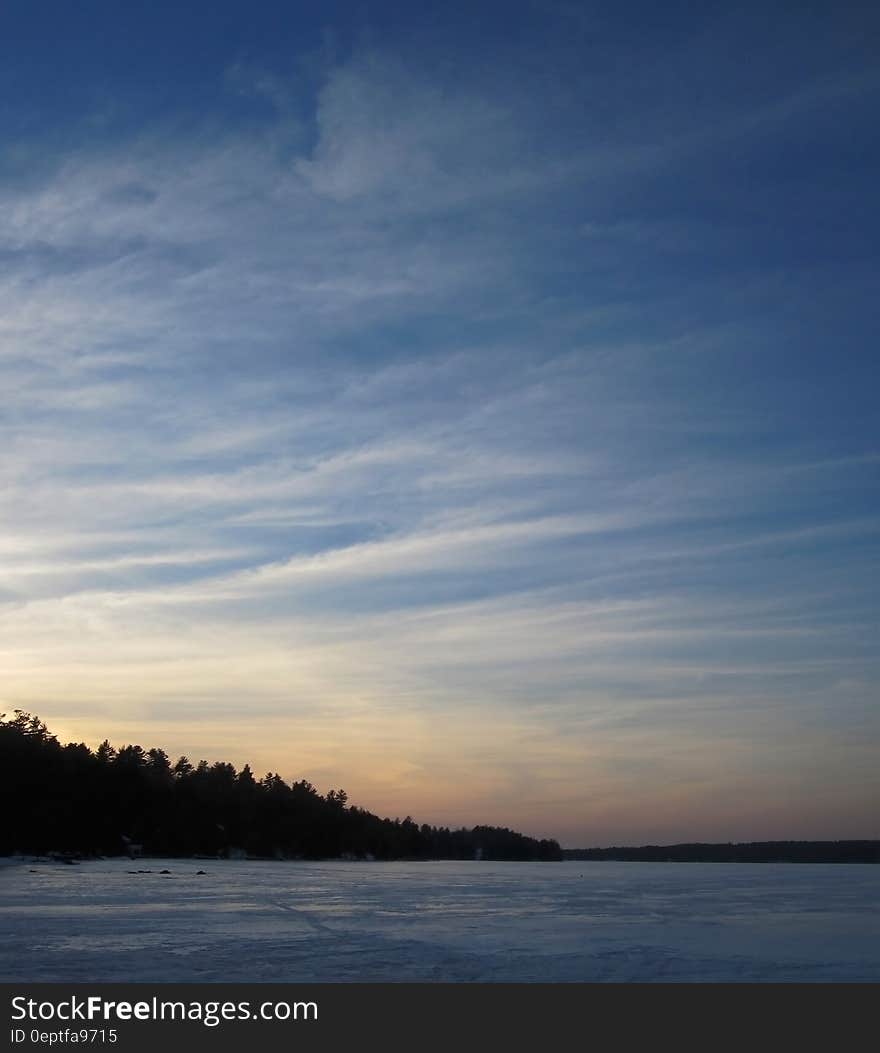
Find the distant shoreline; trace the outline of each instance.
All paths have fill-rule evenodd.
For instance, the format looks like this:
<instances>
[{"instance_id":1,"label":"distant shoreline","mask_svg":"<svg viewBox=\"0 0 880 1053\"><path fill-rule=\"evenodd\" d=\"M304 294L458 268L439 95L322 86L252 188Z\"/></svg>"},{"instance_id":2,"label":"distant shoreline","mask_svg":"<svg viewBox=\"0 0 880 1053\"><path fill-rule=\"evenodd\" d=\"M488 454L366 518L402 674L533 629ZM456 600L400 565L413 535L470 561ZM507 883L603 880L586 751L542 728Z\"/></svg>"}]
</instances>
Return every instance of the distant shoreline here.
<instances>
[{"instance_id":1,"label":"distant shoreline","mask_svg":"<svg viewBox=\"0 0 880 1053\"><path fill-rule=\"evenodd\" d=\"M839 841L780 841L733 843L685 843L665 846L615 847L562 850L563 860L603 861L664 862L837 863L880 863L880 840L843 840Z\"/></svg>"}]
</instances>

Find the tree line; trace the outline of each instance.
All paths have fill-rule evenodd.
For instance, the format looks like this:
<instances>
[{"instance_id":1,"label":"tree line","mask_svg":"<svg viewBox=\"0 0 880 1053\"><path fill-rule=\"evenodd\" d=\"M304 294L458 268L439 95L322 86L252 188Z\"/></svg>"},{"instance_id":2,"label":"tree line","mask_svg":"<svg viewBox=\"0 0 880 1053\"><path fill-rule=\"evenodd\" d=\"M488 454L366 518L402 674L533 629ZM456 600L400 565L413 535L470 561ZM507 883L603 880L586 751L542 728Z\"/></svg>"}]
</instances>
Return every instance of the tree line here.
<instances>
[{"instance_id":1,"label":"tree line","mask_svg":"<svg viewBox=\"0 0 880 1053\"><path fill-rule=\"evenodd\" d=\"M53 852L82 855L142 854L164 856L247 856L277 858L560 860L563 854L556 840L535 839L505 828L486 826L457 829L417 824L412 818L382 818L349 803L345 790L333 789L323 795L306 779L288 783L276 772L257 779L247 764L239 771L230 763L191 762L185 755L173 762L163 749L126 745L116 750L106 739L95 751L82 742L62 745L37 716L17 709L11 719L0 713L0 791L4 804L0 821L0 854Z\"/></svg>"},{"instance_id":2,"label":"tree line","mask_svg":"<svg viewBox=\"0 0 880 1053\"><path fill-rule=\"evenodd\" d=\"M880 840L843 840L839 841L781 841L734 843L691 843L662 846L620 847L563 850L563 858L573 860L598 860L640 862L755 862L762 863L783 862L806 863L880 863Z\"/></svg>"}]
</instances>

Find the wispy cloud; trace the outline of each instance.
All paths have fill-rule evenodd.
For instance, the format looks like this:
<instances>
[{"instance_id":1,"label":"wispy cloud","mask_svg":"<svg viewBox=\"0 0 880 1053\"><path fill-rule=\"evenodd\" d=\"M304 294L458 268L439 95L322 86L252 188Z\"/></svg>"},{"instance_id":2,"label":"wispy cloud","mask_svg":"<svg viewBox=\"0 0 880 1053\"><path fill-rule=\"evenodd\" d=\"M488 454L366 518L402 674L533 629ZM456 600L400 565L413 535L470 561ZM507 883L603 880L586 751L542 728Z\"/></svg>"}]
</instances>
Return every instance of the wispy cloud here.
<instances>
[{"instance_id":1,"label":"wispy cloud","mask_svg":"<svg viewBox=\"0 0 880 1053\"><path fill-rule=\"evenodd\" d=\"M744 243L737 209L695 217L669 187L669 176L734 140L765 149L765 135L818 105L865 91L862 75L797 84L779 98L732 105L715 128L678 110L651 135L634 135L638 106L616 128L602 121L601 70L532 101L508 76L451 78L375 47L325 67L313 97L282 72L232 62L219 89L272 103L259 122L130 128L0 185L0 487L0 704L28 706L69 734L143 739L340 784L367 805L394 812L397 800L435 822L493 820L579 840L639 832L639 801L668 832L710 822L697 800L713 800L735 836L748 836L767 792L809 795L818 742L828 748L820 770L855 773L822 820L859 815L876 781L860 752L878 731L869 704L879 680L872 642L877 613L868 578L877 556L876 437L855 414L849 431L821 410L834 397L835 371L814 348L801 382L798 306L815 311L814 285L776 311L780 282ZM815 279L842 288L841 272L830 265ZM742 816L723 808L724 794L742 795Z\"/></svg>"}]
</instances>

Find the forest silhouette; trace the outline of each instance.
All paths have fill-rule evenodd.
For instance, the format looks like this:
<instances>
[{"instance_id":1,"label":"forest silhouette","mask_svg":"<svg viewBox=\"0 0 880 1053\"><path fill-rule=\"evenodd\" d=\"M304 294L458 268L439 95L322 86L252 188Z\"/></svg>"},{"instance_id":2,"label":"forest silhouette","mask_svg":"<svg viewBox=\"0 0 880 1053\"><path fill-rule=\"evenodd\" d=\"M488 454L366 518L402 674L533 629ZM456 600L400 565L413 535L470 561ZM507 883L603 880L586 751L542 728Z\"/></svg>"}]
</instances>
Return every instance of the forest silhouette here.
<instances>
[{"instance_id":1,"label":"forest silhouette","mask_svg":"<svg viewBox=\"0 0 880 1053\"><path fill-rule=\"evenodd\" d=\"M833 841L782 841L723 843L685 843L670 845L648 845L637 847L616 847L581 849L563 849L563 858L567 860L592 861L649 862L789 863L880 863L880 840L837 840Z\"/></svg>"},{"instance_id":2,"label":"forest silhouette","mask_svg":"<svg viewBox=\"0 0 880 1053\"><path fill-rule=\"evenodd\" d=\"M257 779L247 764L239 771L230 763L191 762L184 755L173 763L163 749L126 745L116 750L106 739L94 752L84 743L61 744L38 717L18 709L10 719L0 714L0 790L5 809L0 827L0 855L21 852L68 855L245 856L273 858L560 860L563 854L556 840L538 840L507 829L489 826L455 829L417 824L411 817L388 819L350 804L344 790L331 790L323 795L306 779L290 783L274 772Z\"/></svg>"}]
</instances>

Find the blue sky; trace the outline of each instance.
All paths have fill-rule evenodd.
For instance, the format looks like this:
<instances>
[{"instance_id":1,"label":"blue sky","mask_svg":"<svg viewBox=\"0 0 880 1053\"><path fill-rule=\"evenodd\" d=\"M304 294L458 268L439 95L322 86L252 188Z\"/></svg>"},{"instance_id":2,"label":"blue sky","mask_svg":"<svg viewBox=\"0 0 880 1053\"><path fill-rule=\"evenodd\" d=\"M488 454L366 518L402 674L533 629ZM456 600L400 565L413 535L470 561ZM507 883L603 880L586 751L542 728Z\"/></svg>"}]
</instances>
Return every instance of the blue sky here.
<instances>
[{"instance_id":1,"label":"blue sky","mask_svg":"<svg viewBox=\"0 0 880 1053\"><path fill-rule=\"evenodd\" d=\"M0 562L0 705L36 711L65 738L132 741L339 786L372 810L446 824L496 822L577 845L697 839L878 836L878 440L876 331L880 77L877 16L860 5L767 5L453 4L429 14L404 5L82 3L5 4L0 15Z\"/></svg>"}]
</instances>

